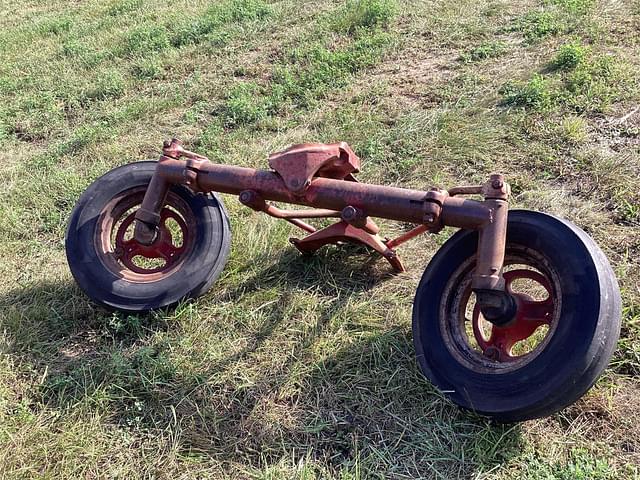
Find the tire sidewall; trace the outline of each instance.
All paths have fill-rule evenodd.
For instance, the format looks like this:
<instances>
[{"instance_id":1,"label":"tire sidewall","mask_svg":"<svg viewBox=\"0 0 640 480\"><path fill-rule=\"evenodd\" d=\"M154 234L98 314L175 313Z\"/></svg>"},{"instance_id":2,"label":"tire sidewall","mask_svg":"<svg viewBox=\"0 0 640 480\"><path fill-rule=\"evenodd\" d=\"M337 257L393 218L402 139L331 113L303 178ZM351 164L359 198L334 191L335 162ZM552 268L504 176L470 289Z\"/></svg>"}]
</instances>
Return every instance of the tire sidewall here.
<instances>
[{"instance_id":1,"label":"tire sidewall","mask_svg":"<svg viewBox=\"0 0 640 480\"><path fill-rule=\"evenodd\" d=\"M496 415L508 420L536 416L550 407L573 401L578 389L580 396L593 382L592 377L600 373L601 368L593 368L594 360L603 354L607 331L603 317L611 316L611 312L602 308L602 296L610 294L611 286L605 275L599 275L598 262L593 250L594 243L589 244L576 232L577 228L557 218L535 212L512 211L509 216L507 247L512 244L525 246L542 254L558 275L563 298L556 328L544 350L528 363L513 371L497 374L482 373L469 368L456 359L444 342L440 324L440 303L449 279L465 260L476 254L477 236L475 232L462 231L455 234L435 256L425 272L418 288L414 304L414 340L420 366L427 377L448 394L455 403L483 414ZM589 382L584 380L589 372Z\"/></svg>"},{"instance_id":2,"label":"tire sidewall","mask_svg":"<svg viewBox=\"0 0 640 480\"><path fill-rule=\"evenodd\" d=\"M195 193L183 186L172 186L171 191L185 201L192 212L196 223L196 238L191 249L178 269L158 281L145 283L128 281L116 275L104 265L95 248L96 229L101 215L105 207L113 198L130 189L148 185L155 170L156 162L150 161L130 164L114 169L92 183L81 197L72 214L67 231L66 242L67 257L73 276L84 291L95 301L104 306L127 311L143 311L172 305L184 298L194 296L209 286L222 269L228 254L230 233L227 215L218 197Z\"/></svg>"}]
</instances>

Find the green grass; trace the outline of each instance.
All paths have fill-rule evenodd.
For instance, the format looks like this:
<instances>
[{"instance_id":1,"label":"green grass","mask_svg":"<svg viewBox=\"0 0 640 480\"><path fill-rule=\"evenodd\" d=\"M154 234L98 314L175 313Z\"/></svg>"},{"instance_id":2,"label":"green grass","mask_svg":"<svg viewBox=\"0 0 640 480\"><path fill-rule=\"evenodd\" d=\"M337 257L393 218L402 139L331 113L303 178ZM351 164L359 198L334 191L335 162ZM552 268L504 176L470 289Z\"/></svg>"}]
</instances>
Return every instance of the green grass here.
<instances>
[{"instance_id":1,"label":"green grass","mask_svg":"<svg viewBox=\"0 0 640 480\"><path fill-rule=\"evenodd\" d=\"M613 103L622 101L626 97L637 95L638 88L627 62L612 54L594 54L586 47L577 42L570 42L561 46L549 65L551 72L547 75L536 73L527 81L513 80L504 84L499 91L503 98L503 104L538 111L550 110L553 106L558 113L572 110L578 113L604 113Z\"/></svg>"},{"instance_id":2,"label":"green grass","mask_svg":"<svg viewBox=\"0 0 640 480\"><path fill-rule=\"evenodd\" d=\"M553 96L548 81L541 75L535 74L528 82L515 81L507 83L501 88L499 92L504 98L504 104L510 106L522 107L537 110L545 110L549 108L553 101Z\"/></svg>"},{"instance_id":3,"label":"green grass","mask_svg":"<svg viewBox=\"0 0 640 480\"><path fill-rule=\"evenodd\" d=\"M360 29L369 29L383 27L388 27L396 13L397 7L395 0L349 0L343 8L337 11L331 24L332 28L339 32L346 32L352 34L356 33Z\"/></svg>"},{"instance_id":4,"label":"green grass","mask_svg":"<svg viewBox=\"0 0 640 480\"><path fill-rule=\"evenodd\" d=\"M491 41L485 41L465 52L460 57L462 61L467 62L481 61L482 60L498 57L506 53L507 47L506 42L493 40Z\"/></svg>"},{"instance_id":5,"label":"green grass","mask_svg":"<svg viewBox=\"0 0 640 480\"><path fill-rule=\"evenodd\" d=\"M573 69L584 63L589 53L589 48L578 42L571 42L562 46L559 50L552 62L554 67L560 69Z\"/></svg>"},{"instance_id":6,"label":"green grass","mask_svg":"<svg viewBox=\"0 0 640 480\"><path fill-rule=\"evenodd\" d=\"M555 13L542 10L544 11L532 11L523 16L516 24L515 29L521 32L525 38L530 41L539 39L562 32L566 27L564 23L564 18Z\"/></svg>"},{"instance_id":7,"label":"green grass","mask_svg":"<svg viewBox=\"0 0 640 480\"><path fill-rule=\"evenodd\" d=\"M0 440L1 478L166 478L347 479L381 478L578 479L638 478L640 363L640 183L639 114L638 3L562 0L511 2L352 0L347 2L230 0L203 2L140 0L91 1L85 2L9 2L0 24L0 137L4 151L0 205L0 276ZM234 234L231 258L221 278L208 294L194 302L147 316L130 316L97 309L74 285L66 263L62 241L70 212L84 188L107 169L132 161L157 157L162 140L175 136L217 162L265 168L268 154L294 143L347 141L364 161L360 180L425 189L482 182L491 171L503 171L513 186L514 206L547 211L570 219L594 236L614 265L624 297L622 338L609 370L583 400L553 417L514 425L497 425L455 408L419 374L411 341L411 299L424 266L452 231L416 239L400 250L409 272L390 277L387 265L356 248L329 248L306 260L287 243L294 228L241 207L235 198L225 196ZM404 232L408 226L381 222L385 236Z\"/></svg>"},{"instance_id":8,"label":"green grass","mask_svg":"<svg viewBox=\"0 0 640 480\"><path fill-rule=\"evenodd\" d=\"M385 29L394 14L393 3L387 1L381 2L373 1L367 2L350 2L336 14L343 24L337 27L334 20L320 21L316 26L316 30L309 33L307 43L302 47L294 47L276 63L269 75L270 80L262 85L252 81L239 82L231 88L221 114L227 127L256 124L272 116L296 115L311 107L337 88L346 86L352 75L377 63L393 40L390 34L379 30ZM342 46L331 49L324 38L327 26L347 35L341 40Z\"/></svg>"}]
</instances>

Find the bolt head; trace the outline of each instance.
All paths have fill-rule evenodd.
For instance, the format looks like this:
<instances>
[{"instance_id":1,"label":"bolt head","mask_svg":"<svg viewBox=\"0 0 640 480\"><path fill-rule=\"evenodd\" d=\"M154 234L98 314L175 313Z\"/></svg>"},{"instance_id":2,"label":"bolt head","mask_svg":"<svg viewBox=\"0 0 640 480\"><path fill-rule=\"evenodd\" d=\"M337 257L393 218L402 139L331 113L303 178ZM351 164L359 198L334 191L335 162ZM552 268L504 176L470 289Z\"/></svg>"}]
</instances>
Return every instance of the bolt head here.
<instances>
[{"instance_id":1,"label":"bolt head","mask_svg":"<svg viewBox=\"0 0 640 480\"><path fill-rule=\"evenodd\" d=\"M504 185L504 183L500 180L494 180L492 183L492 187L495 189L501 189Z\"/></svg>"},{"instance_id":2,"label":"bolt head","mask_svg":"<svg viewBox=\"0 0 640 480\"><path fill-rule=\"evenodd\" d=\"M342 217L345 219L349 219L347 220L353 219L356 217L357 213L356 209L352 206L348 206L344 208L342 212Z\"/></svg>"}]
</instances>

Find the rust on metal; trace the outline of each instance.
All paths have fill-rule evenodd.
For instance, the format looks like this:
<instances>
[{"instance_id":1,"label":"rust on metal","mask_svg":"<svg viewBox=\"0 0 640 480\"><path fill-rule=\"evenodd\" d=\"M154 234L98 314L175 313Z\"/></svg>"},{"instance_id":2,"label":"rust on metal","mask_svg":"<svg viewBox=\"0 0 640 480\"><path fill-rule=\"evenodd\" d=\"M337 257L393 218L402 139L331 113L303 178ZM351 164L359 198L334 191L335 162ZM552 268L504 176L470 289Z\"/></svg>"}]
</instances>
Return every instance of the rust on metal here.
<instances>
[{"instance_id":1,"label":"rust on metal","mask_svg":"<svg viewBox=\"0 0 640 480\"><path fill-rule=\"evenodd\" d=\"M366 232L374 235L379 233L380 229L371 218L366 215L361 209L349 205L343 209L340 215L343 221L363 230Z\"/></svg>"},{"instance_id":2,"label":"rust on metal","mask_svg":"<svg viewBox=\"0 0 640 480\"><path fill-rule=\"evenodd\" d=\"M133 282L142 283L156 281L177 271L193 247L196 238L190 233L196 230L196 221L191 210L179 196L170 191L165 197L165 203L158 218L158 225L153 233L154 238L151 244L139 242L135 236L134 225L140 222L136 220L137 214L131 212L140 207L146 194L145 187L138 187L123 192L106 205L99 217L97 234L95 238L95 247L101 262L117 277L121 277Z\"/></svg>"},{"instance_id":3,"label":"rust on metal","mask_svg":"<svg viewBox=\"0 0 640 480\"><path fill-rule=\"evenodd\" d=\"M358 172L360 165L360 160L349 146L344 142L332 144L300 144L292 146L283 151L272 154L269 158L269 166L281 176L287 188L294 194L300 194L306 190L314 177L332 178L342 180Z\"/></svg>"},{"instance_id":4,"label":"rust on metal","mask_svg":"<svg viewBox=\"0 0 640 480\"><path fill-rule=\"evenodd\" d=\"M330 210L322 210L318 209L301 211L287 210L281 210L274 206L269 204L256 192L252 190L246 190L240 193L239 198L240 202L256 211L261 211L275 218L284 219L289 222L307 232L314 233L317 229L298 218L315 218L337 216L338 213Z\"/></svg>"},{"instance_id":5,"label":"rust on metal","mask_svg":"<svg viewBox=\"0 0 640 480\"><path fill-rule=\"evenodd\" d=\"M189 232L185 221L175 212L165 207L160 215L157 239L150 245L141 244L134 238L125 238L127 231L135 219L134 213L130 214L121 224L116 233L114 253L117 259L127 268L133 272L141 274L155 273L171 269L177 263L187 244ZM172 234L166 224L169 219L175 221L179 227L182 235L181 244L177 246ZM159 259L163 261L162 265L156 266L145 266L137 264L133 259L138 256L147 259Z\"/></svg>"},{"instance_id":6,"label":"rust on metal","mask_svg":"<svg viewBox=\"0 0 640 480\"><path fill-rule=\"evenodd\" d=\"M467 195L482 194L482 186L460 186L454 187L449 189L448 192L450 196L463 195Z\"/></svg>"},{"instance_id":7,"label":"rust on metal","mask_svg":"<svg viewBox=\"0 0 640 480\"><path fill-rule=\"evenodd\" d=\"M388 248L393 249L397 248L400 245L425 232L429 231L430 227L427 223L416 227L394 239L385 242Z\"/></svg>"},{"instance_id":8,"label":"rust on metal","mask_svg":"<svg viewBox=\"0 0 640 480\"><path fill-rule=\"evenodd\" d=\"M508 204L507 199L510 191L508 186L501 175L492 175L482 189L485 199L483 203L487 206L491 213L491 220L479 228L477 263L473 278L473 288L487 290L504 290L504 280L501 272L504 261L508 212Z\"/></svg>"},{"instance_id":9,"label":"rust on metal","mask_svg":"<svg viewBox=\"0 0 640 480\"><path fill-rule=\"evenodd\" d=\"M472 281L473 288L482 292L487 304L501 300L498 296L491 297L487 292L504 292L505 284L502 272L505 251L509 188L502 175L491 175L484 185L454 187L450 191L434 188L427 191L370 184L358 182L354 176L360 169L360 159L346 143L296 145L268 157L271 171L212 163L205 157L185 149L178 139L165 142L157 167L141 206L136 213L134 238L141 252L144 246L152 246L166 235L160 228L162 209L171 185L185 185L197 192L217 192L238 195L241 203L253 209L287 221L310 234L306 238L291 240L301 252L310 253L329 243L352 242L363 244L378 252L389 261L396 271L405 271L395 248L425 231L434 233L447 226L479 231L476 265ZM394 240L380 239L380 229L371 217L412 223L417 226ZM337 222L319 230L301 219L338 218ZM299 210L285 210L270 202L279 202L310 207ZM463 195L482 195L483 200L463 199Z\"/></svg>"},{"instance_id":10,"label":"rust on metal","mask_svg":"<svg viewBox=\"0 0 640 480\"><path fill-rule=\"evenodd\" d=\"M405 269L401 261L396 252L388 247L377 234L372 234L350 224L344 221L340 221L329 226L302 239L293 238L289 240L303 253L311 253L328 244L335 244L341 242L359 243L371 248L379 253L388 260L395 271L404 273Z\"/></svg>"},{"instance_id":11,"label":"rust on metal","mask_svg":"<svg viewBox=\"0 0 640 480\"><path fill-rule=\"evenodd\" d=\"M505 272L504 277L507 291L517 299L518 307L516 316L509 324L502 327L492 325L489 338L484 337L480 323L481 307L477 303L473 312L472 324L474 336L485 357L501 362L515 361L518 356L513 354L513 347L520 341L530 338L539 327L550 324L554 307L554 300L551 287L544 275L532 270L519 269ZM544 300L536 300L526 293L514 292L512 286L514 281L520 279L532 280L543 287L547 295Z\"/></svg>"}]
</instances>

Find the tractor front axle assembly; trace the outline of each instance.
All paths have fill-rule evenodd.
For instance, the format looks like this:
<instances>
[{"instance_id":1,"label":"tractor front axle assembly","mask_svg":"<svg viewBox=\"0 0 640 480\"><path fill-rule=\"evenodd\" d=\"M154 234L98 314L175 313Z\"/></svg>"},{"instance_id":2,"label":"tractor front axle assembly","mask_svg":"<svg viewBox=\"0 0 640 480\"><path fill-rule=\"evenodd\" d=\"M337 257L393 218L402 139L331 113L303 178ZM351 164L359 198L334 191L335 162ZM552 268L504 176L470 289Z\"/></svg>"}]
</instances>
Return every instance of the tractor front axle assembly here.
<instances>
[{"instance_id":1,"label":"tractor front axle assembly","mask_svg":"<svg viewBox=\"0 0 640 480\"><path fill-rule=\"evenodd\" d=\"M301 238L290 238L293 245L307 255L325 245L346 242L362 244L384 256L397 273L405 270L396 249L422 232L436 233L446 226L459 228L430 259L413 299L413 340L419 366L427 378L457 404L501 421L523 420L550 414L579 399L597 379L611 357L620 330L621 300L615 276L603 253L587 234L570 222L543 213L508 209L510 189L502 175L491 175L483 185L442 189L416 190L357 182L360 160L346 143L296 145L269 157L269 171L212 163L205 157L184 149L176 139L166 142L159 160L125 164L98 178L81 197L70 218L66 241L67 258L73 275L84 291L100 305L129 312L142 312L171 306L181 301L203 295L221 274L230 252L231 232L229 218L218 192L237 195L243 206L289 222L307 234ZM416 226L394 239L383 238L374 217L411 223ZM335 219L334 223L318 230L308 219ZM302 205L300 209L283 209L272 202Z\"/></svg>"}]
</instances>

